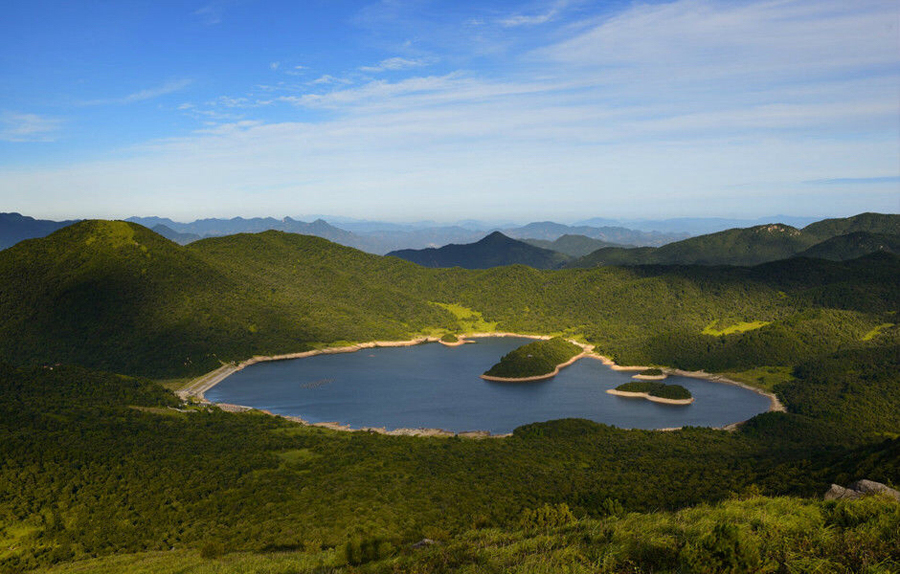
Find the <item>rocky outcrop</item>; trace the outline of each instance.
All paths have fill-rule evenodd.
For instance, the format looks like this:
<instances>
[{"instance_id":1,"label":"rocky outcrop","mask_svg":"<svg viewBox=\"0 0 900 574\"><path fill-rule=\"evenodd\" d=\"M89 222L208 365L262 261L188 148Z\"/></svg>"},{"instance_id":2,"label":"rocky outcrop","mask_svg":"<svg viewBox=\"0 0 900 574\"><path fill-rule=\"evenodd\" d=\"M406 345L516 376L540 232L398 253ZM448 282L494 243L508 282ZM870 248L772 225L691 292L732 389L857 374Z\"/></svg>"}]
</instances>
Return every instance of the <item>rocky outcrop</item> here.
<instances>
[{"instance_id":1,"label":"rocky outcrop","mask_svg":"<svg viewBox=\"0 0 900 574\"><path fill-rule=\"evenodd\" d=\"M894 499L900 502L900 491L891 488L881 483L863 479L849 485L845 488L836 484L832 484L830 489L824 495L824 500L836 500L857 499L864 496L871 495L883 495Z\"/></svg>"}]
</instances>

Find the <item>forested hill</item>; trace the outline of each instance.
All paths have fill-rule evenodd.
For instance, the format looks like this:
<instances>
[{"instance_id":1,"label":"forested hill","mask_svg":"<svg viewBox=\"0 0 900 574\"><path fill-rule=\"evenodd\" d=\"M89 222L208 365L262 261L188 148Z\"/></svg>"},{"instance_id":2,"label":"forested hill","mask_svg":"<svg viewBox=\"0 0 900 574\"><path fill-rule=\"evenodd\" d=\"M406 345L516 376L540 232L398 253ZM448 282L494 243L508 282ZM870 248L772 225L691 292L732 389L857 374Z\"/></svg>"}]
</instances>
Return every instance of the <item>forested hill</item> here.
<instances>
[{"instance_id":1,"label":"forested hill","mask_svg":"<svg viewBox=\"0 0 900 574\"><path fill-rule=\"evenodd\" d=\"M206 239L182 247L140 226L123 222L85 221L0 252L0 360L15 364L73 363L116 372L154 376L196 374L214 369L220 361L244 359L254 355L302 351L313 344L382 339L405 339L415 335L495 328L522 332L579 334L623 362L738 371L760 365L792 365L813 355L855 345L877 345L884 332L875 328L899 322L890 313L900 307L900 259L888 253L841 263L806 259L788 260L754 268L667 267L582 269L541 271L521 265L483 270L427 269L396 258L371 255L314 237L272 231ZM472 310L468 316L448 312L450 302Z\"/></svg>"},{"instance_id":2,"label":"forested hill","mask_svg":"<svg viewBox=\"0 0 900 574\"><path fill-rule=\"evenodd\" d=\"M518 264L526 265L538 269L550 269L559 267L569 259L564 254L534 246L527 243L510 238L499 232L494 232L477 242L469 244L452 244L439 248L428 248L420 250L405 249L391 252L387 254L427 267L443 268L460 267L467 269L479 269Z\"/></svg>"},{"instance_id":3,"label":"forested hill","mask_svg":"<svg viewBox=\"0 0 900 574\"><path fill-rule=\"evenodd\" d=\"M686 264L713 265L754 265L786 258L800 254L838 260L848 259L881 250L893 251L892 245L900 238L900 215L865 213L847 218L826 220L809 225L801 230L790 226L776 223L747 228L733 229L691 238L668 244L658 248L646 247L634 249L610 247L600 249L569 263L568 267L591 267L599 265ZM836 241L820 249L811 249L820 243L849 233L874 233L888 236L882 241L864 239L861 235Z\"/></svg>"}]
</instances>

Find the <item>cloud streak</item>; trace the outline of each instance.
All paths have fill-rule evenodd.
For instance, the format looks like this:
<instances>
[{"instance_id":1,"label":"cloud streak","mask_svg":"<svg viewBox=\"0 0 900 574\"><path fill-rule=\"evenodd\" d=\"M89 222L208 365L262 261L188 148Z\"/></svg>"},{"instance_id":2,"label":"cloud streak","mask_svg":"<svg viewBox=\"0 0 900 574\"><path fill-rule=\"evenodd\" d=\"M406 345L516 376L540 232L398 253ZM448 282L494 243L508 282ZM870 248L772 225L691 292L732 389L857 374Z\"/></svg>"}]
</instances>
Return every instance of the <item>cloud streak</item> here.
<instances>
[{"instance_id":1,"label":"cloud streak","mask_svg":"<svg viewBox=\"0 0 900 574\"><path fill-rule=\"evenodd\" d=\"M138 91L119 98L105 98L92 100L81 103L83 105L93 106L95 105L128 104L150 100L181 91L191 85L193 81L189 79L178 79L176 80L171 80L159 86Z\"/></svg>"},{"instance_id":2,"label":"cloud streak","mask_svg":"<svg viewBox=\"0 0 900 574\"><path fill-rule=\"evenodd\" d=\"M13 142L50 142L55 141L55 136L62 124L61 120L35 114L27 113L5 112L0 115L0 141Z\"/></svg>"}]
</instances>

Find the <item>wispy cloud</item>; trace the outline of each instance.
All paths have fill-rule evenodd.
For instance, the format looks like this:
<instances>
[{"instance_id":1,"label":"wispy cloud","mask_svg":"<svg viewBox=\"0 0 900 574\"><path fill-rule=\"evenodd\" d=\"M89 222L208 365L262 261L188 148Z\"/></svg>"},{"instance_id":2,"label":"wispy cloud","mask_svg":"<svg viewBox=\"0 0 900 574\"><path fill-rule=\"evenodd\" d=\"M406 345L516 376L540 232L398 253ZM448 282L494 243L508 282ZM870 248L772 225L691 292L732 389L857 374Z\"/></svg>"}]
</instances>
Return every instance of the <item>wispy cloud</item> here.
<instances>
[{"instance_id":1,"label":"wispy cloud","mask_svg":"<svg viewBox=\"0 0 900 574\"><path fill-rule=\"evenodd\" d=\"M86 101L81 105L96 105L127 104L145 101L171 94L182 90L191 84L193 80L187 79L179 79L175 80L171 80L159 86L138 91L119 98L104 98Z\"/></svg>"},{"instance_id":2,"label":"wispy cloud","mask_svg":"<svg viewBox=\"0 0 900 574\"><path fill-rule=\"evenodd\" d=\"M820 185L874 185L900 183L900 176L883 176L881 177L841 178L817 179L804 181L805 184Z\"/></svg>"},{"instance_id":3,"label":"wispy cloud","mask_svg":"<svg viewBox=\"0 0 900 574\"><path fill-rule=\"evenodd\" d=\"M400 57L392 57L381 61L377 64L373 66L363 66L358 69L365 72L397 71L420 67L428 65L430 62L425 59L412 59Z\"/></svg>"},{"instance_id":4,"label":"wispy cloud","mask_svg":"<svg viewBox=\"0 0 900 574\"><path fill-rule=\"evenodd\" d=\"M542 13L530 15L516 14L501 19L497 21L501 26L506 27L533 26L547 23L557 18L565 7L569 4L569 0L557 0L548 10Z\"/></svg>"},{"instance_id":5,"label":"wispy cloud","mask_svg":"<svg viewBox=\"0 0 900 574\"><path fill-rule=\"evenodd\" d=\"M216 3L210 3L194 11L192 14L200 19L203 24L208 26L220 24L222 20L221 6Z\"/></svg>"},{"instance_id":6,"label":"wispy cloud","mask_svg":"<svg viewBox=\"0 0 900 574\"><path fill-rule=\"evenodd\" d=\"M62 121L58 119L29 113L3 112L0 116L0 141L15 142L48 142L55 141L55 134L62 125Z\"/></svg>"}]
</instances>

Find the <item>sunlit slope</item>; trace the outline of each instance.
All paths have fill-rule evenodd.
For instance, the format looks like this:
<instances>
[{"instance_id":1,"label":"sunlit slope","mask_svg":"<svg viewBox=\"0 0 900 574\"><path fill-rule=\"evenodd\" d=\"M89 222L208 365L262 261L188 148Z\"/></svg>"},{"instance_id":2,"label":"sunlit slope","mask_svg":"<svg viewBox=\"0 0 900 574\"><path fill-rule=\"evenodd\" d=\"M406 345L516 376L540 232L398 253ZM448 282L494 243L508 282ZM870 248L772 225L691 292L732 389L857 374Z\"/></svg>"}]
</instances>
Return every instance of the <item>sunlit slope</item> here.
<instances>
[{"instance_id":1,"label":"sunlit slope","mask_svg":"<svg viewBox=\"0 0 900 574\"><path fill-rule=\"evenodd\" d=\"M449 314L411 293L401 293L391 286L391 270L410 264L369 255L313 237L275 232L200 241L186 249L134 223L90 221L79 223L44 238L23 243L0 254L0 356L15 363L46 363L69 362L116 371L154 375L205 371L217 365L219 359L243 358L258 353L298 351L315 341L403 337L426 324L439 324Z\"/></svg>"},{"instance_id":2,"label":"sunlit slope","mask_svg":"<svg viewBox=\"0 0 900 574\"><path fill-rule=\"evenodd\" d=\"M655 248L632 249L613 247L600 249L568 264L569 267L591 267L599 265L683 264L713 265L753 265L784 259L798 254L829 259L844 260L883 250L895 251L896 239L882 236L900 234L900 215L865 213L851 217L825 220L809 225L801 230L787 225L775 223L747 228L738 228L694 237ZM855 236L842 239L838 236L857 233L876 234L880 237ZM832 239L829 243L820 248L817 244Z\"/></svg>"}]
</instances>

